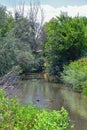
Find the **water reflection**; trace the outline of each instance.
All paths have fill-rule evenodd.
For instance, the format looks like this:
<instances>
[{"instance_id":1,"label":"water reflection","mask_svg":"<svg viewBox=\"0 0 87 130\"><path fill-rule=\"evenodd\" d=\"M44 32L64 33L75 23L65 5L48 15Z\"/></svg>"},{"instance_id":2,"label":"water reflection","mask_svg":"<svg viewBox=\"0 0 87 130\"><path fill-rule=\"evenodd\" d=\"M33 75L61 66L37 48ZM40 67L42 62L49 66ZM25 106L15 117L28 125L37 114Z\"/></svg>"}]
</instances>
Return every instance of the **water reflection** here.
<instances>
[{"instance_id":1,"label":"water reflection","mask_svg":"<svg viewBox=\"0 0 87 130\"><path fill-rule=\"evenodd\" d=\"M62 94L62 95L66 101L66 106L67 104L69 108L70 107L73 112L77 113L87 119L87 98L82 97L82 95L80 94L75 93L70 90L70 91L67 89L63 90L65 91L61 90Z\"/></svg>"},{"instance_id":2,"label":"water reflection","mask_svg":"<svg viewBox=\"0 0 87 130\"><path fill-rule=\"evenodd\" d=\"M55 109L58 110L63 106L67 109L71 117L71 121L74 125L75 123L75 130L86 130L87 128L87 99L85 99L79 94L75 93L60 85L55 83L49 83L45 81L42 79L32 79L28 80L20 81L20 86L17 93L17 96L19 100L22 104L25 104L31 102L35 103L38 107L43 107L51 109Z\"/></svg>"}]
</instances>

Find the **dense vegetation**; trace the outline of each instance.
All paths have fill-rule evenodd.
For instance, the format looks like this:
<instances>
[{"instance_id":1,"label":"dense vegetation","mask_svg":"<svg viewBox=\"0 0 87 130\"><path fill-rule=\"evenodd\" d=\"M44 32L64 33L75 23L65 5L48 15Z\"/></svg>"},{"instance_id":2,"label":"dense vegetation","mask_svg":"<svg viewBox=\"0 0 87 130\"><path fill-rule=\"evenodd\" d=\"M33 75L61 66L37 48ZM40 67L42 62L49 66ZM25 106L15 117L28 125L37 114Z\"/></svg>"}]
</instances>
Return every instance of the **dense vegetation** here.
<instances>
[{"instance_id":1,"label":"dense vegetation","mask_svg":"<svg viewBox=\"0 0 87 130\"><path fill-rule=\"evenodd\" d=\"M24 17L23 13L25 12L20 12L20 10L16 10L15 13L15 17L13 17L11 13L7 11L7 10L4 6L0 6L0 77L4 76L0 82L5 82L5 85L9 85L10 80L14 80L16 75L17 77L18 75L19 74L29 72L39 72L43 70L44 59L42 50L43 48L43 44L42 46L43 41L45 41L43 36L44 32L44 26L43 29L39 23L37 23L36 17L36 13L34 18L32 13L33 13L31 8L30 16ZM29 104L23 106L19 105L16 99L10 99L6 98L3 94L3 91L0 90L0 129L3 130L8 130L6 129L15 130L21 130L19 129L27 130L31 129L36 130L40 130L38 129L45 130L68 130L70 129L68 112L63 108L59 111L49 111L41 109ZM37 9L36 6L34 9L38 10Z\"/></svg>"},{"instance_id":2,"label":"dense vegetation","mask_svg":"<svg viewBox=\"0 0 87 130\"><path fill-rule=\"evenodd\" d=\"M38 53L39 52L37 51L42 49L41 32L41 25L33 18L33 14L28 16L24 17L23 12L24 14L23 10L17 10L13 13L15 13L15 17L13 17L11 13L7 11L7 10L4 6L0 6L0 42L0 76L1 76L9 72L13 66L15 66L19 65L23 71L23 72L27 72L40 71L42 70L42 65L44 61L44 59L42 56L42 52ZM31 9L31 13L33 13L32 11Z\"/></svg>"},{"instance_id":3,"label":"dense vegetation","mask_svg":"<svg viewBox=\"0 0 87 130\"><path fill-rule=\"evenodd\" d=\"M19 105L16 99L9 99L5 98L4 94L3 96L3 91L0 91L0 130L28 130L32 129L35 130L69 130L70 128L68 112L63 108L62 107L60 111L54 111L56 110L50 111L48 111L43 109L37 108L34 106L30 104L23 106Z\"/></svg>"},{"instance_id":4,"label":"dense vegetation","mask_svg":"<svg viewBox=\"0 0 87 130\"><path fill-rule=\"evenodd\" d=\"M72 85L75 90L79 92L83 92L84 95L87 95L87 58L82 58L78 60L70 63L68 66L64 66L64 70L62 76L64 82L69 84Z\"/></svg>"},{"instance_id":5,"label":"dense vegetation","mask_svg":"<svg viewBox=\"0 0 87 130\"><path fill-rule=\"evenodd\" d=\"M60 72L63 71L63 66L64 64L68 64L72 61L76 60L84 56L86 56L87 48L87 18L85 17L76 17L72 18L67 15L67 13L63 13L58 17L52 19L47 23L45 23L42 27L42 24L38 23L36 19L37 15L38 14L33 14L32 10L30 10L30 12L29 16L24 17L24 13L22 9L22 11L18 10L15 11L15 17L12 16L10 12L8 14L5 7L1 6L0 9L0 16L2 20L0 22L0 62L0 74L1 76L8 72L13 66L15 66L19 65L23 71L24 72L39 72L43 70L43 65L45 60L47 64L46 67L46 72L47 72L52 75L60 75Z\"/></svg>"},{"instance_id":6,"label":"dense vegetation","mask_svg":"<svg viewBox=\"0 0 87 130\"><path fill-rule=\"evenodd\" d=\"M86 60L87 52L87 18L85 17L76 17L72 18L67 15L67 13L62 13L60 16L52 19L47 23L44 25L46 30L46 40L44 50L45 56L47 61L46 68L46 72L47 72L52 75L58 75L59 77L61 76L61 72L63 72L62 75L62 81L69 84L73 86L73 87L76 91L83 92L84 95L87 95L87 81L86 83L87 77L86 69L87 67L87 58Z\"/></svg>"},{"instance_id":7,"label":"dense vegetation","mask_svg":"<svg viewBox=\"0 0 87 130\"><path fill-rule=\"evenodd\" d=\"M84 55L86 55L87 47L87 18L85 17L78 17L72 18L64 14L61 14L61 16L54 19L50 20L51 21L45 24L46 32L46 36L45 51L45 55L47 59L48 64L47 69L48 72L52 74L57 75L63 70L63 64L67 64L71 62L72 61L76 60Z\"/></svg>"},{"instance_id":8,"label":"dense vegetation","mask_svg":"<svg viewBox=\"0 0 87 130\"><path fill-rule=\"evenodd\" d=\"M61 76L62 81L66 83L71 85L77 91L82 93L87 96L87 57L86 59L87 53L87 18L78 16L73 18L68 16L67 13L63 13L58 17L52 19L47 23L43 24L37 21L37 14L39 10L39 6L31 3L31 8L29 14L25 18L23 10L24 6L21 10L16 9L14 13L14 18L11 12L7 11L6 7L0 5L0 77L1 77L10 72L12 75L16 70L17 74L32 72L42 72L43 70L50 75ZM25 130L30 129L36 130L40 129L55 130L53 129L60 130L69 130L69 119L67 111L63 108L59 111L48 111L37 108L31 105L20 106L15 99L9 100L3 96L2 92L0 92L0 129L4 130L7 129L17 130L21 129Z\"/></svg>"}]
</instances>

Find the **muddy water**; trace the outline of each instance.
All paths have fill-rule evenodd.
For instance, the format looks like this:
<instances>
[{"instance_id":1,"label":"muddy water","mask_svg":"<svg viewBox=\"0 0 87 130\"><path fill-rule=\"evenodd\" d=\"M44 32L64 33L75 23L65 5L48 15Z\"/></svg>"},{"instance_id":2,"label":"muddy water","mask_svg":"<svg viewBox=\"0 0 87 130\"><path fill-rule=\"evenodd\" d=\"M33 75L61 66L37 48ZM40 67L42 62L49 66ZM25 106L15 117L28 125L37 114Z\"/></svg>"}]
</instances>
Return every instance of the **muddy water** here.
<instances>
[{"instance_id":1,"label":"muddy water","mask_svg":"<svg viewBox=\"0 0 87 130\"><path fill-rule=\"evenodd\" d=\"M87 130L87 98L83 97L82 95L78 94L67 88L59 84L46 82L44 79L33 78L29 78L29 79L21 81L20 82L20 87L18 89L17 96L20 102L20 103L24 104L32 102L36 104L39 107L43 107L49 109L53 109L58 110L63 106L67 109L70 115L71 121L75 126L75 129L73 130Z\"/></svg>"}]
</instances>

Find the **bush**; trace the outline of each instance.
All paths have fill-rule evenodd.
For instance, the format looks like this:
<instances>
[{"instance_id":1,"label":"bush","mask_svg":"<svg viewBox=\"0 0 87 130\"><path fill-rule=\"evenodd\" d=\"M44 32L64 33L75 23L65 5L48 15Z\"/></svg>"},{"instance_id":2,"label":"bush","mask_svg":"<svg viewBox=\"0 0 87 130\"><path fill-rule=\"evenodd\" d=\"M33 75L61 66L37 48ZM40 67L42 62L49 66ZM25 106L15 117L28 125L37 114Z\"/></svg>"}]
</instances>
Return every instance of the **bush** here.
<instances>
[{"instance_id":1,"label":"bush","mask_svg":"<svg viewBox=\"0 0 87 130\"><path fill-rule=\"evenodd\" d=\"M16 53L15 55L16 46L15 45L17 41L18 43L17 39L16 39L13 37L11 36L13 35L7 34L6 37L1 38L0 41L0 76L4 75L4 74L8 73L8 72L12 67L16 65Z\"/></svg>"},{"instance_id":2,"label":"bush","mask_svg":"<svg viewBox=\"0 0 87 130\"><path fill-rule=\"evenodd\" d=\"M87 81L86 82L85 81L83 85L83 89L82 94L85 96L87 96Z\"/></svg>"},{"instance_id":3,"label":"bush","mask_svg":"<svg viewBox=\"0 0 87 130\"><path fill-rule=\"evenodd\" d=\"M59 113L59 111L55 111L55 110L51 112L49 111L43 110L40 114L36 116L36 122L35 120L34 130L69 130L69 120L67 111L66 111L63 107Z\"/></svg>"},{"instance_id":4,"label":"bush","mask_svg":"<svg viewBox=\"0 0 87 130\"><path fill-rule=\"evenodd\" d=\"M76 91L81 92L84 90L85 91L87 87L87 58L82 58L78 60L70 63L68 66L64 66L64 70L62 74L62 80L66 83L71 84Z\"/></svg>"},{"instance_id":5,"label":"bush","mask_svg":"<svg viewBox=\"0 0 87 130\"><path fill-rule=\"evenodd\" d=\"M44 68L44 61L45 61L43 56L38 56L40 57L36 57L34 61L34 65L33 65L36 71L37 72L41 72Z\"/></svg>"},{"instance_id":6,"label":"bush","mask_svg":"<svg viewBox=\"0 0 87 130\"><path fill-rule=\"evenodd\" d=\"M2 91L0 91L0 130L32 130L30 129L35 130L69 130L70 126L69 123L69 119L68 112L63 108L59 111L48 111L38 108L31 104L26 105L22 106L18 104L17 99L8 99L5 97L3 95L4 92Z\"/></svg>"},{"instance_id":7,"label":"bush","mask_svg":"<svg viewBox=\"0 0 87 130\"><path fill-rule=\"evenodd\" d=\"M35 55L27 51L26 52L24 51L20 51L17 57L18 65L20 65L20 67L24 70L22 71L26 73L29 72L39 72L43 70L44 61L44 57L40 55Z\"/></svg>"},{"instance_id":8,"label":"bush","mask_svg":"<svg viewBox=\"0 0 87 130\"><path fill-rule=\"evenodd\" d=\"M23 70L23 72L31 72L33 68L32 67L34 63L34 59L32 54L28 52L22 51L21 50L17 57L17 60L19 65Z\"/></svg>"}]
</instances>

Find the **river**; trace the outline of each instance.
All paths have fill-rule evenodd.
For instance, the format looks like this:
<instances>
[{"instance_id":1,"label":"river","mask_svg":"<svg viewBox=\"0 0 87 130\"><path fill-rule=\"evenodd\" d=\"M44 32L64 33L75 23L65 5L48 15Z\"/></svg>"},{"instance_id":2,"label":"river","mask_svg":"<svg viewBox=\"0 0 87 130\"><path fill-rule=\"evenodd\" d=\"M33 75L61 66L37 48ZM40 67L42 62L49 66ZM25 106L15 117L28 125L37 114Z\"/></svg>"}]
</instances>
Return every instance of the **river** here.
<instances>
[{"instance_id":1,"label":"river","mask_svg":"<svg viewBox=\"0 0 87 130\"><path fill-rule=\"evenodd\" d=\"M19 100L21 104L32 103L32 102L36 104L39 107L43 107L47 109L52 109L58 110L63 106L67 109L70 115L71 123L75 125L75 126L74 130L87 130L87 98L82 96L83 95L74 92L70 89L60 84L56 83L50 83L46 81L42 78L38 77L38 75L36 76L28 76L23 80L20 81L20 84L16 95Z\"/></svg>"}]
</instances>

